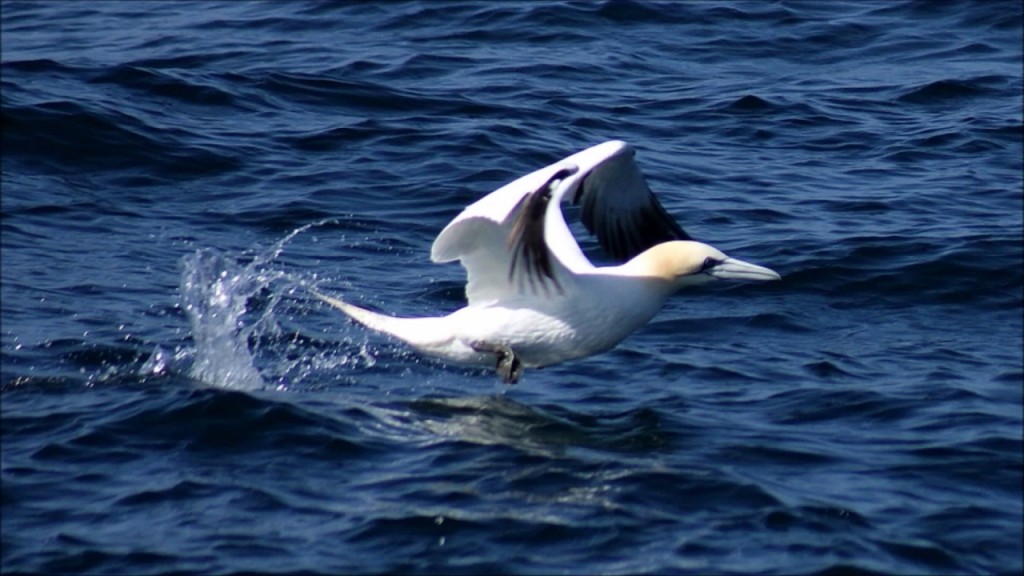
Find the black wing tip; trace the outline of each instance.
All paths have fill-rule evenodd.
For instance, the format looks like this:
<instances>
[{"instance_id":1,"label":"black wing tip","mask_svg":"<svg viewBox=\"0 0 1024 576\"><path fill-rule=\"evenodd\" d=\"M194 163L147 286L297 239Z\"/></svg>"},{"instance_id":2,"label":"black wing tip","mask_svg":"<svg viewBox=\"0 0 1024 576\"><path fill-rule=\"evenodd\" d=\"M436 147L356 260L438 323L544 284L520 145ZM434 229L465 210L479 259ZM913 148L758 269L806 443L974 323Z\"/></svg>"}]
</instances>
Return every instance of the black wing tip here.
<instances>
[{"instance_id":1,"label":"black wing tip","mask_svg":"<svg viewBox=\"0 0 1024 576\"><path fill-rule=\"evenodd\" d=\"M694 240L665 209L647 186L643 183L646 194L641 206L631 211L619 210L603 205L599 197L602 192L591 189L583 190L588 184L589 174L582 179L574 198L574 204L582 203L580 217L585 228L597 237L600 246L613 260L624 262L658 244L678 240Z\"/></svg>"},{"instance_id":2,"label":"black wing tip","mask_svg":"<svg viewBox=\"0 0 1024 576\"><path fill-rule=\"evenodd\" d=\"M518 274L518 284L520 291L524 290L524 278L528 282L531 292L538 293L538 284L546 295L550 295L549 282L561 294L562 288L556 276L552 261L553 257L546 243L545 236L545 214L551 199L551 194L554 183L578 172L579 168L574 166L560 169L545 182L540 188L523 196L515 208L516 214L508 239L508 248L513 252L508 275L509 282L515 282Z\"/></svg>"}]
</instances>

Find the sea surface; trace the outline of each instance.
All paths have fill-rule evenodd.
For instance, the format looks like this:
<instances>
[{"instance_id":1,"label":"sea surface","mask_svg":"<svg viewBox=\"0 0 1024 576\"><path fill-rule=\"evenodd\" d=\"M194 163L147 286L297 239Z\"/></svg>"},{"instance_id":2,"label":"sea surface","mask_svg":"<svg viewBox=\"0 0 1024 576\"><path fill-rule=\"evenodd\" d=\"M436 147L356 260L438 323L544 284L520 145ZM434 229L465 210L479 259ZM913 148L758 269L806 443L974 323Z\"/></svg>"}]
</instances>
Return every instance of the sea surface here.
<instances>
[{"instance_id":1,"label":"sea surface","mask_svg":"<svg viewBox=\"0 0 1024 576\"><path fill-rule=\"evenodd\" d=\"M2 419L2 573L7 574L867 574L1015 574L1022 568L1022 6L1014 1L181 2L2 2ZM463 305L463 269L429 262L431 240L465 205L521 175L610 138L629 141L652 189L688 232L734 256L771 267L785 278L772 284L721 283L683 291L648 325L606 354L526 373L513 387L488 370L447 365L359 327L311 296L310 287L398 315L438 315Z\"/></svg>"}]
</instances>

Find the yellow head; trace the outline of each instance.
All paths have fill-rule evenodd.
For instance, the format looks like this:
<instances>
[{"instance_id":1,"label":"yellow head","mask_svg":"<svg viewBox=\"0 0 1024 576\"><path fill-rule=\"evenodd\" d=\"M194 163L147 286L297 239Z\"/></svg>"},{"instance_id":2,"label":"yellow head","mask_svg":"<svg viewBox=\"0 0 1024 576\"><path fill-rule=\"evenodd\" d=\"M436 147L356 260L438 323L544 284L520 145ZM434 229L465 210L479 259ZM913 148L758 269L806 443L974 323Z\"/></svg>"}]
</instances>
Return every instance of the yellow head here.
<instances>
[{"instance_id":1,"label":"yellow head","mask_svg":"<svg viewBox=\"0 0 1024 576\"><path fill-rule=\"evenodd\" d=\"M658 278L669 282L676 288L700 284L719 279L754 280L780 280L781 276L770 269L730 257L712 246L694 241L671 241L656 245L630 260L624 267L631 274Z\"/></svg>"}]
</instances>

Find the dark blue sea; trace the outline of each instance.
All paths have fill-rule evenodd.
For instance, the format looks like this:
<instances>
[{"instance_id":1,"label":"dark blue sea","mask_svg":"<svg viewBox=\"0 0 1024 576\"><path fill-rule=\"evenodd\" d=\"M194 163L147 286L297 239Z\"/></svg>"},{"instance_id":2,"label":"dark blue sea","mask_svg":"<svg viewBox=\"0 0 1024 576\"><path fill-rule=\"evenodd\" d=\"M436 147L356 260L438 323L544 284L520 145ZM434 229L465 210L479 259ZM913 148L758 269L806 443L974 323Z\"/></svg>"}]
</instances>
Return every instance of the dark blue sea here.
<instances>
[{"instance_id":1,"label":"dark blue sea","mask_svg":"<svg viewBox=\"0 0 1024 576\"><path fill-rule=\"evenodd\" d=\"M2 573L7 574L1013 574L1022 572L1022 8L1019 1L977 1L201 2L2 2ZM447 365L359 327L311 296L312 287L370 308L407 316L446 314L464 304L462 267L428 260L432 239L464 206L517 177L610 138L629 141L653 191L690 234L734 256L779 270L782 282L718 284L681 291L650 324L606 354L525 373L518 385L504 385L492 371Z\"/></svg>"}]
</instances>

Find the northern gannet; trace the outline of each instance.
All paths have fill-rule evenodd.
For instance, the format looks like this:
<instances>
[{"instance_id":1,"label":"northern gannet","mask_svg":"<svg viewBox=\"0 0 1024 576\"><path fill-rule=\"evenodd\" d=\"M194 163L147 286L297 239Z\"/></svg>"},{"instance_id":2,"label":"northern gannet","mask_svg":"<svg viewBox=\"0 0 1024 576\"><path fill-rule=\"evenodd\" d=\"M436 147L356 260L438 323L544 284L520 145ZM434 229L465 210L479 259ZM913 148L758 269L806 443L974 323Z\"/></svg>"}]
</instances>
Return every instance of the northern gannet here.
<instances>
[{"instance_id":1,"label":"northern gannet","mask_svg":"<svg viewBox=\"0 0 1024 576\"><path fill-rule=\"evenodd\" d=\"M773 270L732 258L712 246L693 240L668 214L653 195L634 159L634 147L622 141L608 141L580 152L513 181L468 206L445 227L432 244L431 259L437 263L460 260L467 272L467 306L443 317L397 318L365 309L313 290L313 294L367 327L402 340L420 352L457 363L493 366L506 383L515 383L524 367L542 367L607 351L650 320L677 289L718 279L777 280L782 277ZM618 265L596 267L582 252L565 221L560 205L565 201L581 206L581 221Z\"/></svg>"}]
</instances>

